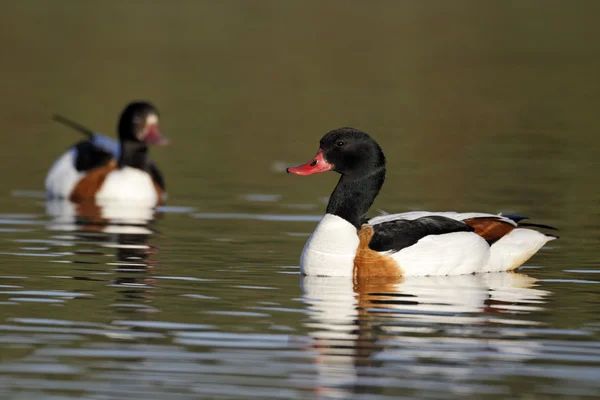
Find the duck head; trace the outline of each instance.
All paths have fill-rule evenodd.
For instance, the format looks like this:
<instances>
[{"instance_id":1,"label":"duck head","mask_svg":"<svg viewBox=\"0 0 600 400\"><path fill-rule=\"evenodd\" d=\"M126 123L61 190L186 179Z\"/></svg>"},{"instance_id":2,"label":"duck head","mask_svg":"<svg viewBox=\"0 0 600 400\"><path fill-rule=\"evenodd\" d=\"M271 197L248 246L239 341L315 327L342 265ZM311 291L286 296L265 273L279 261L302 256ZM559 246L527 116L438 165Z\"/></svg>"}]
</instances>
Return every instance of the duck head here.
<instances>
[{"instance_id":1,"label":"duck head","mask_svg":"<svg viewBox=\"0 0 600 400\"><path fill-rule=\"evenodd\" d=\"M141 101L137 101L129 104L122 112L119 120L118 129L119 138L121 143L130 142L142 143L146 145L164 145L169 144L169 140L162 136L159 129L159 111L150 103Z\"/></svg>"},{"instance_id":2,"label":"duck head","mask_svg":"<svg viewBox=\"0 0 600 400\"><path fill-rule=\"evenodd\" d=\"M320 147L316 155L311 161L299 166L287 168L288 173L304 176L333 170L347 177L360 177L372 174L385 168L386 160L382 150L375 140L366 133L354 128L345 127L333 130L325 134L320 141Z\"/></svg>"}]
</instances>

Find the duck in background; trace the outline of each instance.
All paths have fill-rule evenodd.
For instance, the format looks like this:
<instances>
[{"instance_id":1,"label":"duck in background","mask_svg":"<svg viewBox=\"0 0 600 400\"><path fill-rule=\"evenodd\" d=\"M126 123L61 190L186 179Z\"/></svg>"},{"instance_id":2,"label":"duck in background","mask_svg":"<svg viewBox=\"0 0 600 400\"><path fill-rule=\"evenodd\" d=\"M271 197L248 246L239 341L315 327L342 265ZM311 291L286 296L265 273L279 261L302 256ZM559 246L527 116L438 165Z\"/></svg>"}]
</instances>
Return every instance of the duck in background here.
<instances>
[{"instance_id":1,"label":"duck in background","mask_svg":"<svg viewBox=\"0 0 600 400\"><path fill-rule=\"evenodd\" d=\"M148 156L148 147L155 145L165 145L170 142L162 136L159 129L159 112L152 104L142 101L129 103L122 112L118 124L118 142L101 134L92 131L64 117L54 116L55 120L84 134L88 137L72 146L54 162L47 175L45 183L46 192L49 199L67 199L75 203L114 204L125 204L131 206L153 207L162 204L166 198L165 183L162 174Z\"/></svg>"},{"instance_id":2,"label":"duck in background","mask_svg":"<svg viewBox=\"0 0 600 400\"><path fill-rule=\"evenodd\" d=\"M378 143L366 133L352 128L341 128L329 132L321 138L319 151L313 159L304 165L288 168L286 172L303 176L332 170L342 175L330 198L325 215L308 240L301 255L300 266L302 274L321 276L351 276L355 278L383 276L423 276L468 274L486 272L512 271L524 263L546 243L557 238L526 227L555 228L519 222L525 217L507 216L483 213L430 212L422 211L380 216L366 220L366 214L384 183L386 171L386 159Z\"/></svg>"}]
</instances>

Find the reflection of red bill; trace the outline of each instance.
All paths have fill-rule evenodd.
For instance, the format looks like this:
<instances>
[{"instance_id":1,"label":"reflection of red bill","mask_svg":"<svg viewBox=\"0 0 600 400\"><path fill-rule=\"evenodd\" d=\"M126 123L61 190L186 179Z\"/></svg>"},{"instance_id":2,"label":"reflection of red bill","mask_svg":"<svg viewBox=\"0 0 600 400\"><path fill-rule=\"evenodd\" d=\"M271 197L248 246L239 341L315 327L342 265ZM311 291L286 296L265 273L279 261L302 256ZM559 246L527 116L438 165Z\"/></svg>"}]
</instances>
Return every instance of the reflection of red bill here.
<instances>
[{"instance_id":1,"label":"reflection of red bill","mask_svg":"<svg viewBox=\"0 0 600 400\"><path fill-rule=\"evenodd\" d=\"M315 157L309 162L305 164L294 167L287 168L287 172L302 176L314 174L328 171L332 169L333 165L328 163L324 158L322 149L319 150Z\"/></svg>"}]
</instances>

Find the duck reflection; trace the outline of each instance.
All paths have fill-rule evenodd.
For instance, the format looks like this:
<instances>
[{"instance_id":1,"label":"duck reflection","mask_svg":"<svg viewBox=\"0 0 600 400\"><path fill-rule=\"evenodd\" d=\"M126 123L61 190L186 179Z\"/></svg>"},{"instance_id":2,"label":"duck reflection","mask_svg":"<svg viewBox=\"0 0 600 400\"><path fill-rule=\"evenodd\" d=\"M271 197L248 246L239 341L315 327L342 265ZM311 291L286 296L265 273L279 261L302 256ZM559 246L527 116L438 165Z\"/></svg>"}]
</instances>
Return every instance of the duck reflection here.
<instances>
[{"instance_id":1,"label":"duck reflection","mask_svg":"<svg viewBox=\"0 0 600 400\"><path fill-rule=\"evenodd\" d=\"M480 357L506 357L519 360L527 360L536 354L536 345L518 349L511 343L512 351L505 352L503 337L510 329L513 335L515 328L537 324L523 319L522 315L541 309L549 292L536 288L536 279L520 273L491 273L475 275L371 279L359 281L343 277L302 277L303 298L312 312L307 325L311 328L319 380L316 391L327 397L348 398L357 393L376 393L386 385L373 384L374 378L381 375L381 365L397 370L394 382L409 387L424 376L418 371L427 371L428 367L437 368L437 373L446 366L461 364L468 369L474 369L473 361Z\"/></svg>"},{"instance_id":2,"label":"duck reflection","mask_svg":"<svg viewBox=\"0 0 600 400\"><path fill-rule=\"evenodd\" d=\"M96 277L106 274L116 274L115 278L110 281L111 285L120 288L121 300L149 302L152 298L151 285L154 281L146 274L156 266L153 257L158 251L157 247L150 244L149 240L154 231L151 224L156 220L155 209L148 207L125 207L121 204L100 205L94 202L78 204L63 200L51 200L46 203L46 213L51 219L47 226L50 231L70 232L70 235L60 237L75 246L74 257L64 262L72 262L76 264L104 264L110 267L111 271L85 269L90 275L72 278L83 280L103 280Z\"/></svg>"},{"instance_id":3,"label":"duck reflection","mask_svg":"<svg viewBox=\"0 0 600 400\"><path fill-rule=\"evenodd\" d=\"M153 232L147 227L155 218L155 210L151 207L147 207L136 204L124 204L120 202L102 204L94 201L79 203L74 203L67 200L47 200L46 205L46 213L51 219L48 228L52 230L117 233L136 233L149 235Z\"/></svg>"}]
</instances>

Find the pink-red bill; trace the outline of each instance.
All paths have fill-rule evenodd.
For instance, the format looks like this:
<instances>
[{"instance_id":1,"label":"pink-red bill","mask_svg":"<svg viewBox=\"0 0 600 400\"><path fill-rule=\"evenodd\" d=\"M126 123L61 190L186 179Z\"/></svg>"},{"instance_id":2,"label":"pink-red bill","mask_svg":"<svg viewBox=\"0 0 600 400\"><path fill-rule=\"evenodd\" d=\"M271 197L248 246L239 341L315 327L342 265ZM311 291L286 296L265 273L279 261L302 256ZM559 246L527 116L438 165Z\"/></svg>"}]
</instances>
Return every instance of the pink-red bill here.
<instances>
[{"instance_id":1,"label":"pink-red bill","mask_svg":"<svg viewBox=\"0 0 600 400\"><path fill-rule=\"evenodd\" d=\"M148 132L143 140L146 144L151 145L156 145L161 146L170 144L170 140L166 138L161 134L157 124L152 124L149 128Z\"/></svg>"},{"instance_id":2,"label":"pink-red bill","mask_svg":"<svg viewBox=\"0 0 600 400\"><path fill-rule=\"evenodd\" d=\"M324 158L322 149L319 149L315 157L310 161L304 164L295 167L291 167L287 168L287 172L302 176L310 175L314 174L328 171L332 169L333 165L328 163Z\"/></svg>"}]
</instances>

